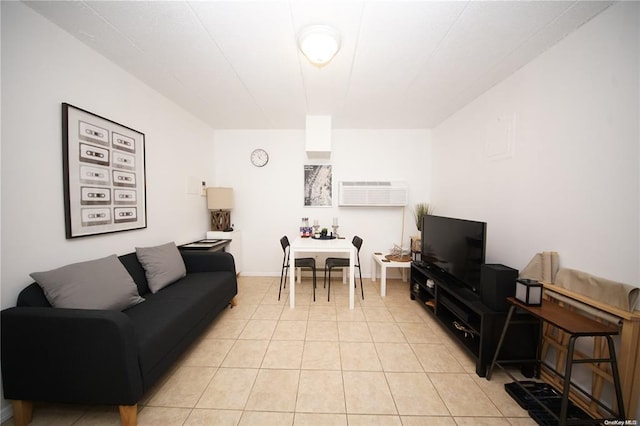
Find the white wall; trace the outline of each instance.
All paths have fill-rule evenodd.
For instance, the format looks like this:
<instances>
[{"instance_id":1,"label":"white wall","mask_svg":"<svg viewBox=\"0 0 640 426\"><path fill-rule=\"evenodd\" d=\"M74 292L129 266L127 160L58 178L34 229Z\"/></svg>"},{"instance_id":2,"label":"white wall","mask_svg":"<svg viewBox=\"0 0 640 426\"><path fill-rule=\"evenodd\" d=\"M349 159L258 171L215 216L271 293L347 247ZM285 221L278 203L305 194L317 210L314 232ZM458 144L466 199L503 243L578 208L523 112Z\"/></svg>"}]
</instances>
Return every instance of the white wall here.
<instances>
[{"instance_id":1,"label":"white wall","mask_svg":"<svg viewBox=\"0 0 640 426\"><path fill-rule=\"evenodd\" d=\"M432 198L438 213L488 222L488 262L502 263L520 269L539 251L556 249L560 254L561 266L574 268L634 285L640 284L639 211L639 98L638 37L639 19L637 3L623 3L612 7L464 108L433 130L433 175ZM505 130L507 126L493 126L498 118L510 118L516 116L513 155L501 159L489 158L488 152L511 152L505 144L500 151L500 132L491 129Z\"/></svg>"},{"instance_id":2,"label":"white wall","mask_svg":"<svg viewBox=\"0 0 640 426\"><path fill-rule=\"evenodd\" d=\"M67 263L114 253L122 254L133 250L135 245L142 246L173 240L179 243L202 237L207 225L205 197L186 195L186 180L189 174L204 178L212 175L207 158L212 155L213 130L170 102L21 3L2 2L2 307L14 305L18 291L30 282L29 272L60 266ZM103 236L65 239L62 175L61 102L67 102L145 133L146 139L147 206L147 229L117 233Z\"/></svg>"},{"instance_id":3,"label":"white wall","mask_svg":"<svg viewBox=\"0 0 640 426\"><path fill-rule=\"evenodd\" d=\"M21 3L15 2L2 2L2 96L1 241L1 308L14 306L18 292L32 281L28 273L58 267L68 263L104 256L112 253L123 254L134 250L134 246L146 246L173 240L179 244L202 237L208 225L205 198L185 193L187 175L207 179L213 179L209 160L212 156L213 130L194 118ZM146 138L147 208L147 229L65 240L62 174L61 102L67 102L145 133ZM9 415L8 404L2 401L2 421Z\"/></svg>"},{"instance_id":4,"label":"white wall","mask_svg":"<svg viewBox=\"0 0 640 426\"><path fill-rule=\"evenodd\" d=\"M337 182L344 180L401 180L409 182L410 202L404 212L405 220L404 246L409 247L409 236L417 233L412 214L414 203L429 201L431 158L429 135L428 130L334 130L332 138L332 154L329 160L308 159L305 150L305 132L301 130L271 131L267 130L247 131L224 130L215 132L215 161L216 185L234 187L235 206L230 216L236 229L243 231L243 275L279 275L282 262L282 251L278 241L285 233L291 239L297 235L302 217L309 217L311 224L316 217L322 226L329 228L335 215L339 218L339 232L350 237L357 234L364 239L361 255L363 275L370 275L371 253L375 251L386 252L402 238L403 209L398 207L370 208L337 206ZM305 164L331 164L333 169L333 207L311 208L303 206L303 168ZM271 158L265 167L257 168L250 164L249 156L254 148L264 148Z\"/></svg>"}]
</instances>

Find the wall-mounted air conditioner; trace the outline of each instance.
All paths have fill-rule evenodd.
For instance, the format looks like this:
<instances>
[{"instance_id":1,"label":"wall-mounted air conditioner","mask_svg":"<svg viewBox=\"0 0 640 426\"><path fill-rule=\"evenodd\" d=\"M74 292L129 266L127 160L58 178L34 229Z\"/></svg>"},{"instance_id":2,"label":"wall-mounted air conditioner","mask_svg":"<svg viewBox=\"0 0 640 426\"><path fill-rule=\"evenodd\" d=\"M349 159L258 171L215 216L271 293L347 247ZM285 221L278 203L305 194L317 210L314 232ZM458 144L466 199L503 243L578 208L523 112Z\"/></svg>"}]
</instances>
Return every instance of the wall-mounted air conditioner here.
<instances>
[{"instance_id":1,"label":"wall-mounted air conditioner","mask_svg":"<svg viewBox=\"0 0 640 426\"><path fill-rule=\"evenodd\" d=\"M339 206L406 206L408 203L408 186L406 182L390 181L341 181L339 184Z\"/></svg>"}]
</instances>

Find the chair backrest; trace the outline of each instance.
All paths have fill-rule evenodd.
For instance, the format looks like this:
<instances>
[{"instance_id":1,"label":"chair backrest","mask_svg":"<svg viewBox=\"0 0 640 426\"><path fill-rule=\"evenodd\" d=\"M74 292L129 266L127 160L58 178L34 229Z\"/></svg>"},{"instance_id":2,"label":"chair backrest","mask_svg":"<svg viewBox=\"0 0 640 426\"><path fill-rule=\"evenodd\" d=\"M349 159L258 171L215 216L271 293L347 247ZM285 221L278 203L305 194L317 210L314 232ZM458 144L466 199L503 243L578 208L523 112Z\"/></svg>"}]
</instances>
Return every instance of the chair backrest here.
<instances>
[{"instance_id":1,"label":"chair backrest","mask_svg":"<svg viewBox=\"0 0 640 426\"><path fill-rule=\"evenodd\" d=\"M354 236L352 240L352 244L356 247L357 251L356 253L357 265L354 266L360 267L360 263L359 254L363 241L359 236Z\"/></svg>"},{"instance_id":2,"label":"chair backrest","mask_svg":"<svg viewBox=\"0 0 640 426\"><path fill-rule=\"evenodd\" d=\"M283 250L286 253L287 246L288 248L290 244L287 236L285 234L280 240L281 245Z\"/></svg>"},{"instance_id":3,"label":"chair backrest","mask_svg":"<svg viewBox=\"0 0 640 426\"><path fill-rule=\"evenodd\" d=\"M290 245L289 241L287 236L285 234L280 240L281 245L283 250L283 265L282 267L284 268L288 266L288 256L287 249Z\"/></svg>"},{"instance_id":4,"label":"chair backrest","mask_svg":"<svg viewBox=\"0 0 640 426\"><path fill-rule=\"evenodd\" d=\"M360 237L356 236L354 236L352 240L352 244L357 248L358 254L360 250L363 243L363 241Z\"/></svg>"}]
</instances>

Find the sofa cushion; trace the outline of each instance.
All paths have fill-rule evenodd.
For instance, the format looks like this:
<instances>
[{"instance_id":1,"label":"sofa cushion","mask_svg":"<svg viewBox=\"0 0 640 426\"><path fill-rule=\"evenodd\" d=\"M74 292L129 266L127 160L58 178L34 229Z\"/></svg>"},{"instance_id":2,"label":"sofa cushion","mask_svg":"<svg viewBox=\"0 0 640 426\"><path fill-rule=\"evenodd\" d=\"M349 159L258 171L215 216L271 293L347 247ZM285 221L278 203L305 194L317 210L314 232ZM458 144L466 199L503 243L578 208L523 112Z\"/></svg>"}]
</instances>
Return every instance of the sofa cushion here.
<instances>
[{"instance_id":1,"label":"sofa cushion","mask_svg":"<svg viewBox=\"0 0 640 426\"><path fill-rule=\"evenodd\" d=\"M153 294L165 287L186 276L186 270L184 262L174 242L170 242L159 246L149 247L136 247L136 254L145 271L149 287Z\"/></svg>"},{"instance_id":2,"label":"sofa cushion","mask_svg":"<svg viewBox=\"0 0 640 426\"><path fill-rule=\"evenodd\" d=\"M157 293L148 295L144 303L123 312L131 319L139 347L139 361L145 383L149 375L153 375L159 364L165 362L165 358L188 342L189 331L200 325L204 321L208 321L227 305L237 292L235 273L229 271L209 272L190 273L183 279Z\"/></svg>"},{"instance_id":3,"label":"sofa cushion","mask_svg":"<svg viewBox=\"0 0 640 426\"><path fill-rule=\"evenodd\" d=\"M116 255L111 255L104 258L72 264L48 271L30 273L30 275L42 288L47 299L53 307L61 308L122 310L143 301L133 280Z\"/></svg>"},{"instance_id":4,"label":"sofa cushion","mask_svg":"<svg viewBox=\"0 0 640 426\"><path fill-rule=\"evenodd\" d=\"M145 271L138 259L135 252L134 252L119 256L119 260L124 266L127 270L136 284L137 285L139 294L143 297L146 297L146 295L151 293L147 283Z\"/></svg>"},{"instance_id":5,"label":"sofa cushion","mask_svg":"<svg viewBox=\"0 0 640 426\"><path fill-rule=\"evenodd\" d=\"M41 286L34 282L21 291L18 296L16 304L17 307L47 307L51 308L52 306L47 299Z\"/></svg>"}]
</instances>

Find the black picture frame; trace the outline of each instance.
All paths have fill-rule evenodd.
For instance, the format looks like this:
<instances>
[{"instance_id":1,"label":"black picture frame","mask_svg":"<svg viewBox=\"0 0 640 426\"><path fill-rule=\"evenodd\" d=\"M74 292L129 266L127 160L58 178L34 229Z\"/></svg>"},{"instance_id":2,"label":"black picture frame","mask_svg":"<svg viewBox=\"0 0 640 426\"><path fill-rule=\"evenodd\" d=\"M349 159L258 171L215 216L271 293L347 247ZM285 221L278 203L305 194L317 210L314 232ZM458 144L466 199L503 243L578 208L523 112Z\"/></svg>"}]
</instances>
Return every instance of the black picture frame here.
<instances>
[{"instance_id":1,"label":"black picture frame","mask_svg":"<svg viewBox=\"0 0 640 426\"><path fill-rule=\"evenodd\" d=\"M147 228L146 190L145 135L138 131L67 103L62 103L62 132L65 226L67 239L139 229Z\"/></svg>"},{"instance_id":2,"label":"black picture frame","mask_svg":"<svg viewBox=\"0 0 640 426\"><path fill-rule=\"evenodd\" d=\"M332 170L332 166L324 164L322 165L304 165L304 207L332 207L333 203Z\"/></svg>"}]
</instances>

